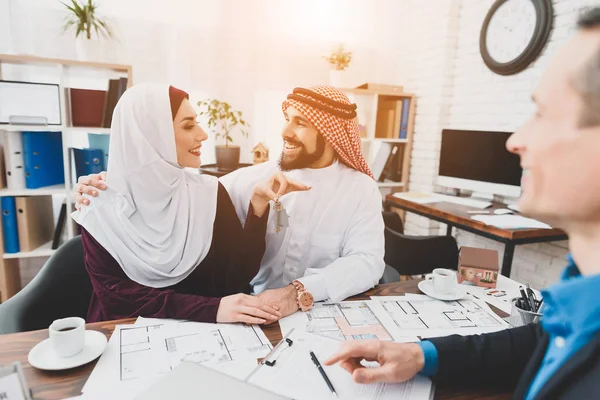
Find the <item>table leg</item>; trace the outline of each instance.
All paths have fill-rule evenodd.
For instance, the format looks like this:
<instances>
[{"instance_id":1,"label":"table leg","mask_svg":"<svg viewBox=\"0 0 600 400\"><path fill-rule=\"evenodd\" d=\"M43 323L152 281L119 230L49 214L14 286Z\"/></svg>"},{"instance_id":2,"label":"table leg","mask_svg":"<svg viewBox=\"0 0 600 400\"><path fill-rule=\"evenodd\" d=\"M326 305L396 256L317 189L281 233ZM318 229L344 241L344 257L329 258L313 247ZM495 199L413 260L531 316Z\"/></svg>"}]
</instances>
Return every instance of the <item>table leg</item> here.
<instances>
[{"instance_id":1,"label":"table leg","mask_svg":"<svg viewBox=\"0 0 600 400\"><path fill-rule=\"evenodd\" d=\"M452 236L452 227L453 229L452 225L448 224L447 223L447 228L446 235L448 236Z\"/></svg>"},{"instance_id":2,"label":"table leg","mask_svg":"<svg viewBox=\"0 0 600 400\"><path fill-rule=\"evenodd\" d=\"M505 242L505 247L502 266L501 274L506 277L510 278L511 271L514 252L515 245L511 242L507 242L506 244Z\"/></svg>"}]
</instances>

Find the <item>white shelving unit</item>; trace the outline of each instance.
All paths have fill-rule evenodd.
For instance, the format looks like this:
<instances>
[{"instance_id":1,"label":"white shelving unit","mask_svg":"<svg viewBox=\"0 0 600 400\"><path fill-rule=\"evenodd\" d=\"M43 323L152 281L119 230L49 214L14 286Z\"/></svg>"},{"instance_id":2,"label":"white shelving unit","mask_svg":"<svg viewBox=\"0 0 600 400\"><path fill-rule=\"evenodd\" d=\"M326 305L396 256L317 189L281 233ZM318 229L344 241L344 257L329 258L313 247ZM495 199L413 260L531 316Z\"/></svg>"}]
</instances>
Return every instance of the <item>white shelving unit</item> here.
<instances>
[{"instance_id":1,"label":"white shelving unit","mask_svg":"<svg viewBox=\"0 0 600 400\"><path fill-rule=\"evenodd\" d=\"M62 132L63 156L63 165L65 173L65 184L35 189L0 189L0 196L64 196L67 200L67 218L64 225L64 239L73 238L75 230L69 216L74 210L71 194L74 182L72 180L73 173L70 148L75 147L80 147L82 142L87 144L87 133L109 134L111 129L94 127L73 127L69 126L70 117L67 90L73 83L75 87L80 87L79 82L96 81L105 81L108 87L108 80L127 76L129 87L132 83L132 67L128 65L123 65L62 59L45 58L25 55L0 55L0 79L21 80L25 79L16 79L10 74L3 74L6 66L10 66L12 73L20 68L26 69L44 68L43 75L45 79L38 81L58 84L59 88L62 125L0 125L0 131L41 131ZM55 250L51 249L51 241L32 251L8 254L4 252L3 242L0 247L0 298L3 302L20 290L19 260L23 259L41 257L49 257ZM93 79L89 77L94 74L99 75Z\"/></svg>"},{"instance_id":2,"label":"white shelving unit","mask_svg":"<svg viewBox=\"0 0 600 400\"><path fill-rule=\"evenodd\" d=\"M410 162L412 149L415 113L416 95L409 93L400 93L396 91L375 90L369 89L352 89L342 89L349 97L350 99L358 105L358 118L359 124L363 125L365 130L361 139L363 153L369 165L372 165L379 149L382 143L403 144L404 153L403 157L402 178L400 182L385 181L377 183L383 195L394 192L408 190ZM400 100L410 98L410 106L408 114L407 136L405 139L395 138L385 138L377 137L377 114L382 100Z\"/></svg>"}]
</instances>

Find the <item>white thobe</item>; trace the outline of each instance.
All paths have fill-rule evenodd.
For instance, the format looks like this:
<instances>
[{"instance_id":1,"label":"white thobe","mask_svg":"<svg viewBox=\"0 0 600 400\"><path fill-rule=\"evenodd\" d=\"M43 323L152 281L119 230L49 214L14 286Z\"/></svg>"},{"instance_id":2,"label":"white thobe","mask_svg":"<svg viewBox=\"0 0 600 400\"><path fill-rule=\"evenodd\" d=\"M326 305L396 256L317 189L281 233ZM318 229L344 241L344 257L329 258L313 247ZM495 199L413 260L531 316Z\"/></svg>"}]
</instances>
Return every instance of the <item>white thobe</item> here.
<instances>
[{"instance_id":1,"label":"white thobe","mask_svg":"<svg viewBox=\"0 0 600 400\"><path fill-rule=\"evenodd\" d=\"M275 230L276 214L271 206L266 237L266 249L259 272L251 283L255 294L267 289L282 288L297 279L312 293L316 302L328 298L336 302L376 286L384 271L384 224L382 216L382 200L376 182L369 177L336 161L329 167L318 169L302 169L285 172L286 176L312 187L310 191L289 193L280 199L289 217L289 226L277 234ZM240 220L244 224L247 216L249 199L256 183L266 180L280 170L278 164L273 161L238 170L220 179L230 195Z\"/></svg>"}]
</instances>

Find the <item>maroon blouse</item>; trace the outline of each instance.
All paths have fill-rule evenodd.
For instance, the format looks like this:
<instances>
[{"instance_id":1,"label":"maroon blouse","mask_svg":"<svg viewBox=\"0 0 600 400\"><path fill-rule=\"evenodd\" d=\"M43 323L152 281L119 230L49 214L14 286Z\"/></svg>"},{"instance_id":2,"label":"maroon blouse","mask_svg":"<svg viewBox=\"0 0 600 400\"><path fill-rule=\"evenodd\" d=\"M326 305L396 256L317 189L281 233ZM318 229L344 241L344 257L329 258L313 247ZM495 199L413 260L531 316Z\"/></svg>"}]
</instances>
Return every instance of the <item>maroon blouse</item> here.
<instances>
[{"instance_id":1,"label":"maroon blouse","mask_svg":"<svg viewBox=\"0 0 600 400\"><path fill-rule=\"evenodd\" d=\"M231 200L225 188L219 183L216 215L214 224L212 244L207 255L197 268L186 278L176 285L160 289L143 286L128 278L114 258L85 229L81 228L86 268L90 277L93 288L93 292L87 316L87 323L140 316L148 317L183 319L200 322L216 322L217 311L222 297L240 292L249 293L249 283L258 272L265 249L265 239L268 211L259 219L250 208L244 229L241 225Z\"/></svg>"}]
</instances>

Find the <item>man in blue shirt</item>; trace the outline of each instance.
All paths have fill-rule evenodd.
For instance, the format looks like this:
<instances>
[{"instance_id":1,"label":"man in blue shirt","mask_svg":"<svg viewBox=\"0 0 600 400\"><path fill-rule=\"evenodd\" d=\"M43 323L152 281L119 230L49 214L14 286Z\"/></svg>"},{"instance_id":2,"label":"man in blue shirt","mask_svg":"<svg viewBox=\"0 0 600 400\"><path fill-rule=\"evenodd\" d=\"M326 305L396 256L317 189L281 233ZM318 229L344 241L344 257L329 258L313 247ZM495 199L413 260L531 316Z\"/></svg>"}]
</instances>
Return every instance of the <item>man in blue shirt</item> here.
<instances>
[{"instance_id":1,"label":"man in blue shirt","mask_svg":"<svg viewBox=\"0 0 600 400\"><path fill-rule=\"evenodd\" d=\"M456 335L428 340L417 344L403 344L375 341L346 343L337 355L326 361L327 366L339 362L357 382L366 383L379 381L398 382L410 379L417 374L429 376L438 381L500 386L511 389L517 399L600 399L600 260L600 7L589 10L579 18L577 33L556 55L533 96L538 111L508 141L507 148L520 156L523 169L521 207L524 213L563 229L569 234L571 256L561 281L543 292L545 307L541 323L489 334L463 337ZM359 362L364 359L380 362L379 368L364 368Z\"/></svg>"}]
</instances>

